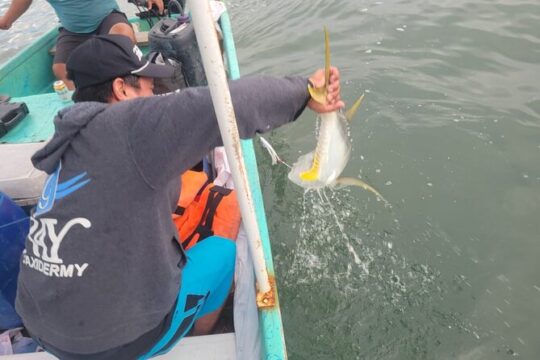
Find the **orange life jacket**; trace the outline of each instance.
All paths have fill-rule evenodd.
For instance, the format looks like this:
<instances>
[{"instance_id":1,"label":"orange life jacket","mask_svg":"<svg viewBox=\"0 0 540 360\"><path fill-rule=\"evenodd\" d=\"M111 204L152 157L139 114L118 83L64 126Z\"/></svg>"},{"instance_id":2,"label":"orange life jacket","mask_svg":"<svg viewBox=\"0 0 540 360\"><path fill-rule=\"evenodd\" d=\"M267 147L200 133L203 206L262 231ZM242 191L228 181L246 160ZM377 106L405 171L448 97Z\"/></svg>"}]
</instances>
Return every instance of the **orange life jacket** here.
<instances>
[{"instance_id":1,"label":"orange life jacket","mask_svg":"<svg viewBox=\"0 0 540 360\"><path fill-rule=\"evenodd\" d=\"M238 234L241 219L239 207L234 190L215 185L209 181L205 173L190 170L182 175L182 188L177 208L173 216L179 235L179 241L185 250L187 250L198 242L210 236L215 235L235 240Z\"/></svg>"}]
</instances>

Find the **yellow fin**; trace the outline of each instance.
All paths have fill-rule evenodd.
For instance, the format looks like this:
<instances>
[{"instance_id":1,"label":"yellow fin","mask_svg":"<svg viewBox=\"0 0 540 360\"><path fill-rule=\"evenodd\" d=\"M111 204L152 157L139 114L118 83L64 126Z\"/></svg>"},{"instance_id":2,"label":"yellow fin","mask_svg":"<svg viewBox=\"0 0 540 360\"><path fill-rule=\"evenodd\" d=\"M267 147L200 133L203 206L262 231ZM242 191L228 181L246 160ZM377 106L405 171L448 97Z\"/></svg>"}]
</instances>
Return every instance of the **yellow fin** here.
<instances>
[{"instance_id":1,"label":"yellow fin","mask_svg":"<svg viewBox=\"0 0 540 360\"><path fill-rule=\"evenodd\" d=\"M356 178L346 177L342 177L337 179L336 179L334 183L335 185L346 186L355 186L360 187L372 193L387 204L389 203L384 199L384 198L378 191L368 184L361 180Z\"/></svg>"},{"instance_id":2,"label":"yellow fin","mask_svg":"<svg viewBox=\"0 0 540 360\"><path fill-rule=\"evenodd\" d=\"M308 170L299 174L299 176L301 180L308 181L314 181L318 180L319 176L320 162L318 157L315 153L313 160L312 167Z\"/></svg>"},{"instance_id":3,"label":"yellow fin","mask_svg":"<svg viewBox=\"0 0 540 360\"><path fill-rule=\"evenodd\" d=\"M308 90L310 94L311 98L312 98L317 102L321 104L326 104L327 102L327 91L325 87L321 88L315 88L310 85L308 85Z\"/></svg>"},{"instance_id":4,"label":"yellow fin","mask_svg":"<svg viewBox=\"0 0 540 360\"><path fill-rule=\"evenodd\" d=\"M301 180L308 181L316 181L318 178L318 172L316 169L312 168L311 169L307 171L302 173L299 175Z\"/></svg>"},{"instance_id":5,"label":"yellow fin","mask_svg":"<svg viewBox=\"0 0 540 360\"><path fill-rule=\"evenodd\" d=\"M353 120L352 119L360 106L364 98L364 94L362 94L351 107L346 113L345 116L349 122Z\"/></svg>"},{"instance_id":6,"label":"yellow fin","mask_svg":"<svg viewBox=\"0 0 540 360\"><path fill-rule=\"evenodd\" d=\"M325 88L327 89L329 84L330 68L330 53L329 38L329 34L327 29L325 25L324 29L325 39Z\"/></svg>"},{"instance_id":7,"label":"yellow fin","mask_svg":"<svg viewBox=\"0 0 540 360\"><path fill-rule=\"evenodd\" d=\"M327 104L327 97L330 72L330 57L329 38L329 34L326 27L324 27L325 39L325 83L324 87L320 88L315 88L308 84L308 90L312 98L317 102L321 104Z\"/></svg>"}]
</instances>

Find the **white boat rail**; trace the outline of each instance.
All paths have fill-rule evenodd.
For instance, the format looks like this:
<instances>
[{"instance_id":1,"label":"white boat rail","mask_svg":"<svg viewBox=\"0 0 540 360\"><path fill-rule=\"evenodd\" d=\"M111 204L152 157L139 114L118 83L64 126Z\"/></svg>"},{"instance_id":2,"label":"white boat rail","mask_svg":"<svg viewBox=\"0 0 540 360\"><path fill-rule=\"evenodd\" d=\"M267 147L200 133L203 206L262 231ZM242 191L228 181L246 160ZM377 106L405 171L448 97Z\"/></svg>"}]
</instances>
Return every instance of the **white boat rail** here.
<instances>
[{"instance_id":1,"label":"white boat rail","mask_svg":"<svg viewBox=\"0 0 540 360\"><path fill-rule=\"evenodd\" d=\"M237 192L243 223L247 233L254 265L258 288L257 300L260 307L275 306L275 299L266 268L262 243L251 192L249 186L246 167L244 163L240 139L225 70L209 2L200 0L190 1L188 3L208 83L226 153L230 164L233 178Z\"/></svg>"}]
</instances>

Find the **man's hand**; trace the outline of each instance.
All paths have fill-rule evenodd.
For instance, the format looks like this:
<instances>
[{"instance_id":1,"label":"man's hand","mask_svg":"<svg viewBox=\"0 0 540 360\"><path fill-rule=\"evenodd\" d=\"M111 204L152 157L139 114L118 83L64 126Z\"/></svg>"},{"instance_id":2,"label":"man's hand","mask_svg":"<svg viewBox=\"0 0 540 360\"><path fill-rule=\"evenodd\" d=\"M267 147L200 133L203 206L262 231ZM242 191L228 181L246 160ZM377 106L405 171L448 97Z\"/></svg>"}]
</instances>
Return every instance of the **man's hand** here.
<instances>
[{"instance_id":1,"label":"man's hand","mask_svg":"<svg viewBox=\"0 0 540 360\"><path fill-rule=\"evenodd\" d=\"M309 100L307 106L314 111L318 113L332 112L344 107L345 105L340 96L340 83L339 81L340 77L338 69L334 67L330 67L330 74L326 99L326 104L322 104L316 101L312 98ZM308 78L315 88L320 88L325 86L325 69L318 69L313 75Z\"/></svg>"},{"instance_id":2,"label":"man's hand","mask_svg":"<svg viewBox=\"0 0 540 360\"><path fill-rule=\"evenodd\" d=\"M1 16L3 17L0 17L0 30L7 30L11 28L12 22L8 21L5 16Z\"/></svg>"},{"instance_id":3,"label":"man's hand","mask_svg":"<svg viewBox=\"0 0 540 360\"><path fill-rule=\"evenodd\" d=\"M147 0L147 8L150 10L154 4L158 9L159 14L163 14L164 10L164 5L163 0Z\"/></svg>"}]
</instances>

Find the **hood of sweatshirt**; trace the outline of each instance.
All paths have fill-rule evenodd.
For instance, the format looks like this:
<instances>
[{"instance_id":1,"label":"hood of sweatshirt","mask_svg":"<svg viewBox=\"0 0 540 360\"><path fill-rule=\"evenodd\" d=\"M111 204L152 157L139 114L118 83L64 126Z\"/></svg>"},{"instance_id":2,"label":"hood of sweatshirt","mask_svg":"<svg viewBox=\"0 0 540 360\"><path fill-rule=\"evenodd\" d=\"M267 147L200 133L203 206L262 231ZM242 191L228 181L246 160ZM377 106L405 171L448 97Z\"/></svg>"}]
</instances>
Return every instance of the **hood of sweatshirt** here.
<instances>
[{"instance_id":1,"label":"hood of sweatshirt","mask_svg":"<svg viewBox=\"0 0 540 360\"><path fill-rule=\"evenodd\" d=\"M55 130L55 136L41 149L32 156L32 162L35 167L50 174L56 169L59 161L75 136L91 122L97 115L105 110L109 105L104 103L94 102L82 102L63 109L59 112L54 120Z\"/></svg>"}]
</instances>

